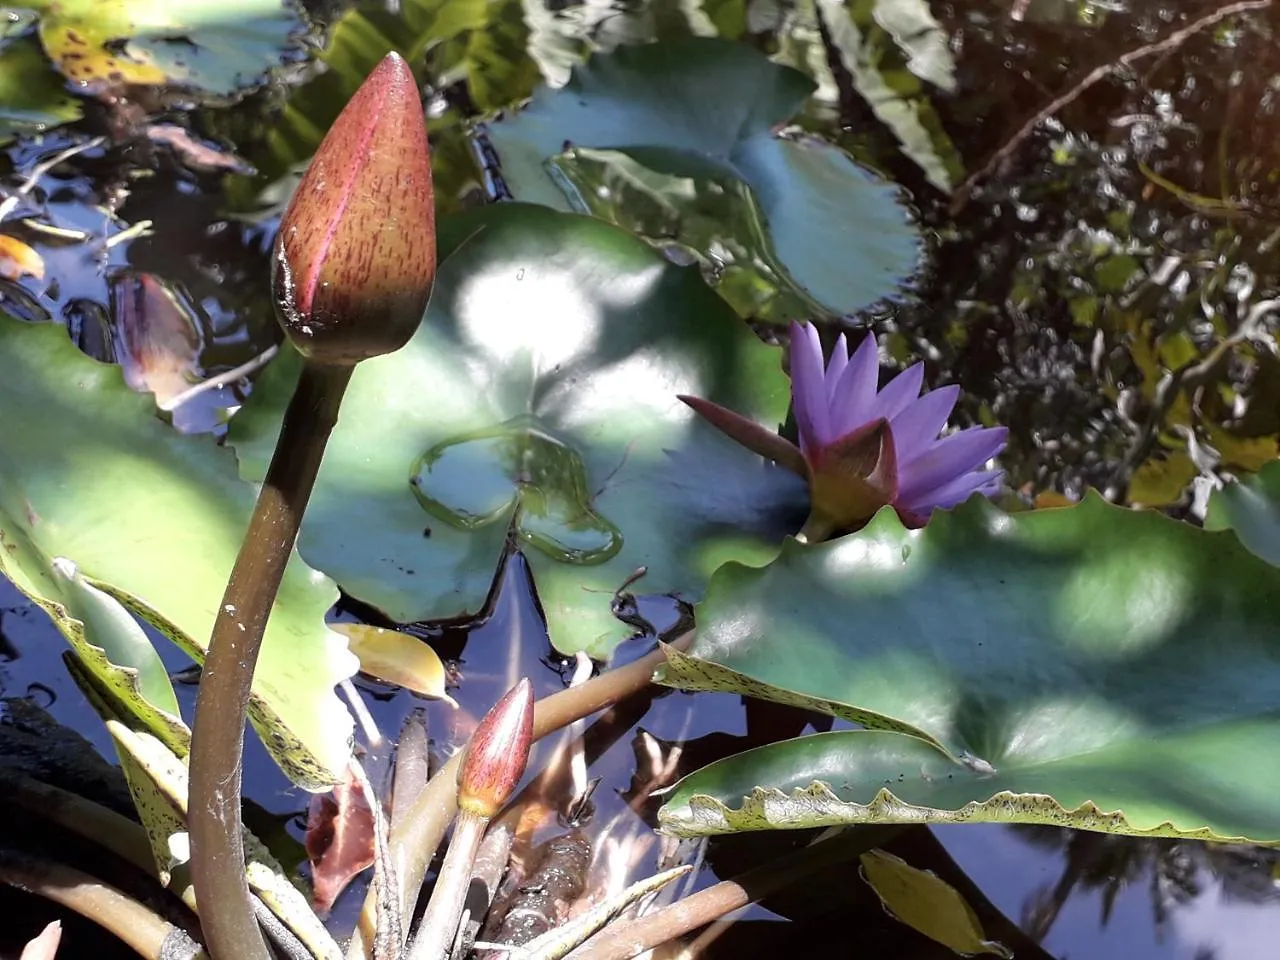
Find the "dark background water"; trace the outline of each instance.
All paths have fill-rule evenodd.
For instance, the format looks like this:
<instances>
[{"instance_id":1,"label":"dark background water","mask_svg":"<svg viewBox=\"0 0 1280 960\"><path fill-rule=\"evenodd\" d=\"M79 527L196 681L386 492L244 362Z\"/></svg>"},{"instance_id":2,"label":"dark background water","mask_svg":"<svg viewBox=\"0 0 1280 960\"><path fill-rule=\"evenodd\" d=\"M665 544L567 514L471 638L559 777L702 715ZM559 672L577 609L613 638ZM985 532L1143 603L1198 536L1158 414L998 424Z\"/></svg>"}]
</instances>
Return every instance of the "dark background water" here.
<instances>
[{"instance_id":1,"label":"dark background water","mask_svg":"<svg viewBox=\"0 0 1280 960\"><path fill-rule=\"evenodd\" d=\"M1273 313L1278 288L1276 10L1262 3L1231 5L1239 14L1192 33L1189 28L1224 7L1206 3L975 0L929 5L954 70L954 89L926 86L909 101L927 135L912 141L869 71L851 70L812 6L753 3L743 39L805 67L820 87L803 121L905 187L927 246L922 268L900 297L847 318L848 325L875 329L895 361L926 360L929 382L961 383L965 416L1008 423L1012 441L1003 459L1018 499L1053 503L1095 486L1117 501L1159 507L1196 522L1205 492L1222 476L1255 469L1280 453L1280 393ZM235 104L195 104L171 91L121 90L85 99L84 122L10 145L1 159L10 189L34 163L93 133L108 141L54 170L32 196L57 224L88 233L86 242L55 241L15 229L45 257L46 278L0 283L6 308L27 318L66 323L87 353L120 360L121 291L140 273L155 276L181 295L180 320L154 333L193 375L223 371L259 354L278 339L267 295L267 251L275 220L228 217L277 178L269 138L294 79L284 76ZM1045 828L963 826L903 838L903 856L943 873L962 870L986 899L1053 957L1244 960L1271 955L1280 936L1280 895L1273 857L1263 851L1100 836ZM798 945L842 955L946 956L886 917L850 866L751 912L712 948L715 956L766 955ZM544 694L563 685L568 670L546 643L532 600L516 581L506 603L476 630L449 629L434 641L463 678L455 696L472 715L493 701L517 663ZM483 199L480 177L468 163L460 119L527 94L538 73L521 43L522 7L508 3L512 42L498 46L483 85L451 74L430 90L441 205L454 208ZM6 583L0 583L0 695L33 698L110 756L106 735L61 667L62 637ZM799 733L808 717L722 695L666 694L628 721L683 749L684 769L765 739ZM662 4L545 5L570 41L609 32L639 40L688 28ZM646 838L655 803L631 813L623 800L638 763L627 731L591 771L603 778L596 821L617 837ZM229 182L148 141L145 126L159 119L186 125L194 136L250 159L264 174ZM298 835L305 803L252 742L245 791ZM699 886L797 841L786 836L716 840L707 847ZM217 413L248 388L239 382L175 417L182 428L220 431ZM405 694L365 683L383 731L393 733L416 701ZM444 750L466 733L446 706L431 704L431 730ZM98 241L144 219L155 233L103 250ZM881 78L901 79L905 52L890 46L880 59ZM24 899L16 940L35 932L40 918ZM312 5L319 27L342 16L345 5ZM374 4L368 16L391 32L398 18ZM334 922L350 918L359 890L340 900ZM175 671L188 665L162 645ZM17 901L0 895L0 916Z\"/></svg>"}]
</instances>

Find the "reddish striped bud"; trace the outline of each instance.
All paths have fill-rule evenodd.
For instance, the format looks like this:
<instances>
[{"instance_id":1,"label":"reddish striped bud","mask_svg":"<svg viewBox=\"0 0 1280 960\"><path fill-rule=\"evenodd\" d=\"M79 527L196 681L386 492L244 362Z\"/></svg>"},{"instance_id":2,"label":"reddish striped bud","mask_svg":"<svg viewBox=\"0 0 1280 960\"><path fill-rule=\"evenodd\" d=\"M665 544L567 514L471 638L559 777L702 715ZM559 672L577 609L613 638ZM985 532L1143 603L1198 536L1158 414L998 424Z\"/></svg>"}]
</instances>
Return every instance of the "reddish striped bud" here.
<instances>
[{"instance_id":1,"label":"reddish striped bud","mask_svg":"<svg viewBox=\"0 0 1280 960\"><path fill-rule=\"evenodd\" d=\"M320 363L348 365L399 349L412 337L424 313L436 272L436 241L432 174L424 115L415 80L403 58L392 52L370 74L327 132L285 212L273 251L273 289L279 320L296 349Z\"/></svg>"},{"instance_id":2,"label":"reddish striped bud","mask_svg":"<svg viewBox=\"0 0 1280 960\"><path fill-rule=\"evenodd\" d=\"M476 729L467 747L458 775L458 804L460 810L488 819L493 817L508 800L525 771L532 742L534 702L530 683L526 677L506 693L484 717Z\"/></svg>"}]
</instances>

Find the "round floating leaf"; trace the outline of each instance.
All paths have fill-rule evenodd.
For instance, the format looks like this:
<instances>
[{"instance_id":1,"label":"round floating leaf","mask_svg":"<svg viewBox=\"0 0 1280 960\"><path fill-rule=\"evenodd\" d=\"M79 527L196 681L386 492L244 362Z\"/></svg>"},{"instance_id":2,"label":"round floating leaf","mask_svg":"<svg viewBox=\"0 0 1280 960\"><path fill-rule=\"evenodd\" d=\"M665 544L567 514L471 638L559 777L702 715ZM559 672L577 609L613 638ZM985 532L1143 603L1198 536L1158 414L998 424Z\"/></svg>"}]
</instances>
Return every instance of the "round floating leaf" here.
<instances>
[{"instance_id":1,"label":"round floating leaf","mask_svg":"<svg viewBox=\"0 0 1280 960\"><path fill-rule=\"evenodd\" d=\"M57 603L66 603L52 572L54 557L72 559L87 579L157 627L194 657L201 658L254 502L254 490L237 477L233 457L207 437L184 437L155 418L153 400L126 387L119 368L93 361L76 349L61 326L25 324L0 314L0 359L7 373L0 381L0 523L1 571L30 596ZM270 752L296 782L316 789L340 779L349 755L351 718L334 695L333 686L356 671L344 640L325 626L324 615L338 595L334 585L294 558L289 566L268 627L253 685L250 715Z\"/></svg>"},{"instance_id":2,"label":"round floating leaf","mask_svg":"<svg viewBox=\"0 0 1280 960\"><path fill-rule=\"evenodd\" d=\"M693 833L839 822L995 821L1040 822L1125 833L1280 841L1280 768L1270 761L1280 729L1280 572L1251 555L1231 535L1210 533L1151 513L1123 510L1092 496L1076 507L1007 516L979 498L913 532L884 510L860 533L813 547L788 541L777 560L759 570L732 564L717 573L698 612L699 638L686 656L674 652L660 679L685 688L737 690L814 707L886 730L845 732L779 743L694 773L679 786L661 816L668 829Z\"/></svg>"},{"instance_id":3,"label":"round floating leaf","mask_svg":"<svg viewBox=\"0 0 1280 960\"><path fill-rule=\"evenodd\" d=\"M101 84L181 85L224 96L260 80L268 69L280 63L287 51L295 47L303 25L291 6L280 0L27 0L23 5L39 13L39 35L49 56L68 79L90 86Z\"/></svg>"},{"instance_id":4,"label":"round floating leaf","mask_svg":"<svg viewBox=\"0 0 1280 960\"><path fill-rule=\"evenodd\" d=\"M774 128L792 119L814 88L798 71L775 64L749 46L708 38L687 39L622 48L590 58L561 90L539 89L527 108L491 128L507 183L518 199L564 209L589 207L600 214L598 203L572 202L583 183L598 181L598 175L574 175L575 148L620 151L658 173L699 180L711 192L726 190L725 180L747 185L745 218L760 235L737 238L740 244L762 260L777 258L776 271L834 313L848 313L891 294L916 268L919 242L894 189L862 170L842 151L815 138L789 139L777 136Z\"/></svg>"},{"instance_id":5,"label":"round floating leaf","mask_svg":"<svg viewBox=\"0 0 1280 960\"><path fill-rule=\"evenodd\" d=\"M67 95L62 78L52 69L34 37L24 37L4 42L0 52L0 144L22 133L43 131L51 127L79 119L81 115L80 103ZM6 251L7 273L36 275L35 265L40 259L13 246L17 243L11 238L3 238L10 249ZM39 276L44 271L41 263Z\"/></svg>"},{"instance_id":6,"label":"round floating leaf","mask_svg":"<svg viewBox=\"0 0 1280 960\"><path fill-rule=\"evenodd\" d=\"M1280 460L1268 464L1255 476L1227 484L1212 494L1205 519L1205 528L1211 530L1233 530L1245 546L1255 554L1274 566L1280 566Z\"/></svg>"},{"instance_id":7,"label":"round floating leaf","mask_svg":"<svg viewBox=\"0 0 1280 960\"><path fill-rule=\"evenodd\" d=\"M503 204L443 222L442 250L457 249L442 262L427 317L413 340L401 352L362 363L353 377L303 525L299 551L351 593L402 622L464 615L482 608L511 525L529 561L555 646L603 655L628 631L610 615L611 594L641 565L649 569L638 590L696 592L722 558L766 558L803 519L807 496L802 481L721 437L675 397L683 392L704 396L772 425L785 416L789 390L777 349L761 343L691 269L674 266L633 236L599 221L519 204ZM246 478L262 477L297 370L297 358L287 352L267 369L230 430Z\"/></svg>"}]
</instances>

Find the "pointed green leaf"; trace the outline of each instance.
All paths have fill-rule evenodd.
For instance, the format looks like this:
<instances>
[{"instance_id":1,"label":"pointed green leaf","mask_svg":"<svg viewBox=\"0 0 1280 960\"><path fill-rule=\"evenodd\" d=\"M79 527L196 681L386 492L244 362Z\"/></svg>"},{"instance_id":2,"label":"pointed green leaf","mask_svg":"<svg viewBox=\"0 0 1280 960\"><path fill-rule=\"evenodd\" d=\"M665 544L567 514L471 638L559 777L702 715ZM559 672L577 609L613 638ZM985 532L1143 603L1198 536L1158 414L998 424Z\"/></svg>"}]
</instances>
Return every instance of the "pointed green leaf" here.
<instances>
[{"instance_id":1,"label":"pointed green leaf","mask_svg":"<svg viewBox=\"0 0 1280 960\"><path fill-rule=\"evenodd\" d=\"M877 849L860 855L861 876L875 892L887 912L898 920L962 956L993 954L1007 960L1012 960L1014 954L1000 943L986 939L979 919L971 906L958 891L931 871L915 868L900 858Z\"/></svg>"}]
</instances>

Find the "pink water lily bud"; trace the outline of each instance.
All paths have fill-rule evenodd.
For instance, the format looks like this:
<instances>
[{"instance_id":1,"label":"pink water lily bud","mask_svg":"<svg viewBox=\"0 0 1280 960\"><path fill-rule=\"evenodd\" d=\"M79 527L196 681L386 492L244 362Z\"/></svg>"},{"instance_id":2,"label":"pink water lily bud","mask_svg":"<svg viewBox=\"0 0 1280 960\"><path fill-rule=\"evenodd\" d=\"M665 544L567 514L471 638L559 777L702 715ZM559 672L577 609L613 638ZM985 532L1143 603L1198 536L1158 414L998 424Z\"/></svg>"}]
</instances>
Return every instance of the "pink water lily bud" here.
<instances>
[{"instance_id":1,"label":"pink water lily bud","mask_svg":"<svg viewBox=\"0 0 1280 960\"><path fill-rule=\"evenodd\" d=\"M483 718L469 741L458 775L458 809L489 819L493 817L508 800L525 771L532 742L534 702L531 685L526 677L507 692Z\"/></svg>"},{"instance_id":2,"label":"pink water lily bud","mask_svg":"<svg viewBox=\"0 0 1280 960\"><path fill-rule=\"evenodd\" d=\"M285 212L273 251L273 288L279 319L294 346L304 355L321 363L347 365L399 349L413 336L425 310L436 272L436 242L433 185L425 120L417 85L404 59L391 52L369 75L327 132Z\"/></svg>"}]
</instances>

